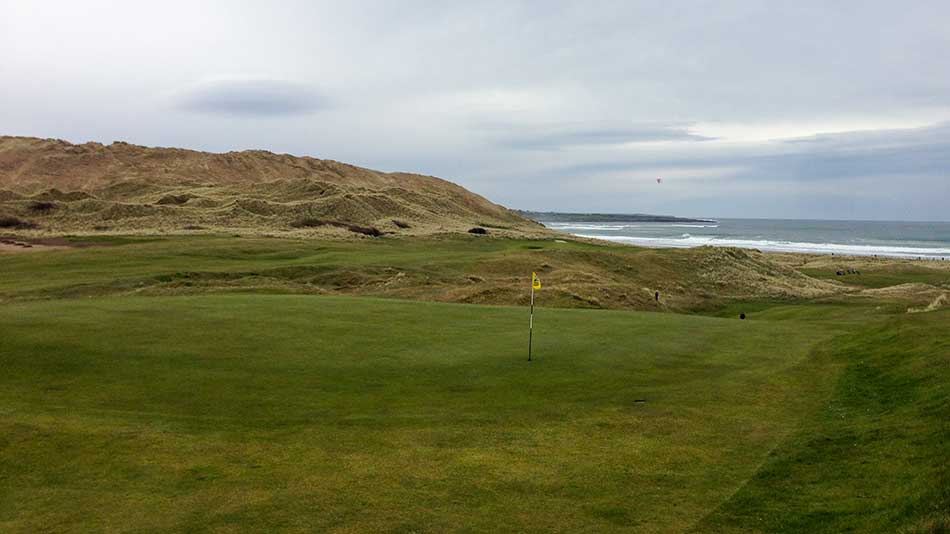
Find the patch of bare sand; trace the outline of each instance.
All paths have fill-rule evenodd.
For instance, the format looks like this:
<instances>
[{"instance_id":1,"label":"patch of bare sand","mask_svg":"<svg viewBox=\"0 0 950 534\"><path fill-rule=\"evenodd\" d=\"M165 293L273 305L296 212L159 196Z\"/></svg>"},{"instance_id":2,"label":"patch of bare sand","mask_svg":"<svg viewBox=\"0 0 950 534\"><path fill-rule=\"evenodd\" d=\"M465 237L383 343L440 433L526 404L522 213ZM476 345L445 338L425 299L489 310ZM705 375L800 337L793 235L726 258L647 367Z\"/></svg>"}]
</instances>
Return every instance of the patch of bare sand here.
<instances>
[{"instance_id":1,"label":"patch of bare sand","mask_svg":"<svg viewBox=\"0 0 950 534\"><path fill-rule=\"evenodd\" d=\"M65 250L65 249L107 245L107 243L99 243L76 241L71 241L64 238L56 237L33 237L29 238L23 237L4 236L0 235L0 253L13 253L34 252L56 250Z\"/></svg>"},{"instance_id":2,"label":"patch of bare sand","mask_svg":"<svg viewBox=\"0 0 950 534\"><path fill-rule=\"evenodd\" d=\"M920 283L906 283L880 288L866 289L861 291L859 294L876 297L899 297L927 295L931 296L944 293L944 290L928 284Z\"/></svg>"},{"instance_id":3,"label":"patch of bare sand","mask_svg":"<svg viewBox=\"0 0 950 534\"><path fill-rule=\"evenodd\" d=\"M872 298L876 300L887 300L905 302L910 305L907 309L907 313L916 313L934 311L950 303L950 291L932 285L920 283L906 283L888 287L862 290L853 295Z\"/></svg>"},{"instance_id":4,"label":"patch of bare sand","mask_svg":"<svg viewBox=\"0 0 950 534\"><path fill-rule=\"evenodd\" d=\"M9 241L5 240L0 242L0 253L20 253L53 250L64 249L69 247L26 243L21 241Z\"/></svg>"},{"instance_id":5,"label":"patch of bare sand","mask_svg":"<svg viewBox=\"0 0 950 534\"><path fill-rule=\"evenodd\" d=\"M950 261L932 260L923 260L882 256L849 256L817 254L767 252L766 255L775 262L795 268L827 269L831 271L853 269L873 271L883 268L924 268L936 270L950 271Z\"/></svg>"},{"instance_id":6,"label":"patch of bare sand","mask_svg":"<svg viewBox=\"0 0 950 534\"><path fill-rule=\"evenodd\" d=\"M945 292L938 295L926 307L920 308L913 308L915 307L908 308L907 313L921 313L934 311L950 303L950 298L948 298L949 292Z\"/></svg>"}]
</instances>

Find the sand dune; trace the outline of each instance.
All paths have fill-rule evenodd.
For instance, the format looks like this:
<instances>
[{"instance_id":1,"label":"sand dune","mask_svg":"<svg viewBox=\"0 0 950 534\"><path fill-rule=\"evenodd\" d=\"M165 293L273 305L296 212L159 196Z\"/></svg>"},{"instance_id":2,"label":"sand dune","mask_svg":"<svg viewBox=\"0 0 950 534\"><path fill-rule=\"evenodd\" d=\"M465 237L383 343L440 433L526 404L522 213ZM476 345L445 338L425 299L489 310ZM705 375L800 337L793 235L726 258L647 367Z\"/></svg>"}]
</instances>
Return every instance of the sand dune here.
<instances>
[{"instance_id":1,"label":"sand dune","mask_svg":"<svg viewBox=\"0 0 950 534\"><path fill-rule=\"evenodd\" d=\"M352 228L376 228L380 233L423 234L466 231L478 225L500 233L543 232L543 228L522 216L444 179L407 173L385 173L338 162L255 150L218 154L171 148L151 148L117 142L107 145L98 143L72 144L65 141L18 137L0 137L0 215L23 223L21 228L52 233L87 231L139 233L209 230L239 230L248 234L273 232L353 234Z\"/></svg>"}]
</instances>

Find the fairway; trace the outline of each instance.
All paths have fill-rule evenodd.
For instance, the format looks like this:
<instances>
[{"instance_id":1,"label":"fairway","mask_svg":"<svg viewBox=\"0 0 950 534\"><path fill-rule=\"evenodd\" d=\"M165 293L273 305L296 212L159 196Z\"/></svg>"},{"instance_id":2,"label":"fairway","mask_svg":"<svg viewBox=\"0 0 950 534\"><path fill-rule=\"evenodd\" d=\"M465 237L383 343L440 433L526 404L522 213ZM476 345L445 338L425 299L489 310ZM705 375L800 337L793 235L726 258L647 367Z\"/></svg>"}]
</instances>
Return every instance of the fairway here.
<instances>
[{"instance_id":1,"label":"fairway","mask_svg":"<svg viewBox=\"0 0 950 534\"><path fill-rule=\"evenodd\" d=\"M728 500L758 469L772 449L794 434L830 395L841 367L815 348L837 332L816 322L737 320L685 315L562 309L536 310L534 363L525 362L527 314L524 308L442 304L349 297L274 295L207 295L164 297L113 297L6 303L0 313L0 530L16 532L68 529L142 531L320 530L361 531L522 531L532 529L601 532L636 527L643 531L685 531Z\"/></svg>"}]
</instances>

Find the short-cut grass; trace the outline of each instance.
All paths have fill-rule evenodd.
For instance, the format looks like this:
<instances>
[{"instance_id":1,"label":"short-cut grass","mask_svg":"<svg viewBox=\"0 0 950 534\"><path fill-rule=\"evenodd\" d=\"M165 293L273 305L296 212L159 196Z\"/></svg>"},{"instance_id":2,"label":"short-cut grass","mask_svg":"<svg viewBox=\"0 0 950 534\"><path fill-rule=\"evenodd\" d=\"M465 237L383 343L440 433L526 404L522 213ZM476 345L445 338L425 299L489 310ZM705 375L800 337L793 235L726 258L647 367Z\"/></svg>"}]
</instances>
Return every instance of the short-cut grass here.
<instances>
[{"instance_id":1,"label":"short-cut grass","mask_svg":"<svg viewBox=\"0 0 950 534\"><path fill-rule=\"evenodd\" d=\"M525 530L530 529L607 530L639 525L648 530L684 530L738 489L772 449L830 394L836 369L810 360L813 347L830 332L787 324L657 314L544 309L536 317L535 362L526 362L525 309L333 297L236 295L230 296L64 300L6 305L0 313L4 331L0 396L2 429L0 525L21 531L80 524L91 529L119 526L147 531L239 527L265 530L270 527L359 530Z\"/></svg>"}]
</instances>

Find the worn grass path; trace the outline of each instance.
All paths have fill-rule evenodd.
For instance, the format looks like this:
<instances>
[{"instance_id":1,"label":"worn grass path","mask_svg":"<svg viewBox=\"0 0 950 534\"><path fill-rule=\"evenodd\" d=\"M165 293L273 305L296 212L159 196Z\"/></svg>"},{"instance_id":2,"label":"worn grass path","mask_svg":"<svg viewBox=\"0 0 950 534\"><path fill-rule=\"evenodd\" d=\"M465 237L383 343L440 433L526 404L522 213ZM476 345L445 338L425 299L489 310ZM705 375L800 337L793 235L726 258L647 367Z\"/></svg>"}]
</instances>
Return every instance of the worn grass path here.
<instances>
[{"instance_id":1,"label":"worn grass path","mask_svg":"<svg viewBox=\"0 0 950 534\"><path fill-rule=\"evenodd\" d=\"M818 322L736 320L671 314L540 309L536 318L536 363L525 362L525 309L323 296L212 295L183 297L69 299L5 304L0 317L0 532L107 530L145 531L502 531L549 530L602 532L636 527L645 532L683 531L726 502L832 393L842 365L813 355L816 345L839 332Z\"/></svg>"}]
</instances>

